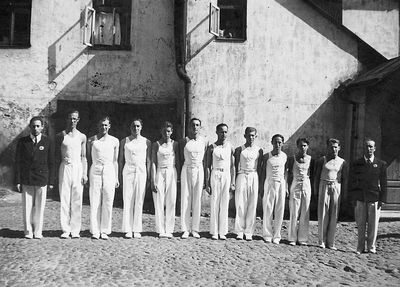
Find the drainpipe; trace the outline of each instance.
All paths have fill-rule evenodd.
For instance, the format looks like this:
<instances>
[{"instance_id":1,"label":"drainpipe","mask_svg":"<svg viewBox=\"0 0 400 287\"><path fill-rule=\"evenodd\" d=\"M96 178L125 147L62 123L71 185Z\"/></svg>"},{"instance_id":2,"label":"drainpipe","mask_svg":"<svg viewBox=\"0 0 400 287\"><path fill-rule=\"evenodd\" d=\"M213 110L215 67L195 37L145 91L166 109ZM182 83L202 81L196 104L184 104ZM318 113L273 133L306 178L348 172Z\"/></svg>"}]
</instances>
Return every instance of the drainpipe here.
<instances>
[{"instance_id":1,"label":"drainpipe","mask_svg":"<svg viewBox=\"0 0 400 287\"><path fill-rule=\"evenodd\" d=\"M185 135L186 129L190 120L192 116L193 105L192 100L192 83L190 78L186 70L186 39L187 25L186 21L187 17L187 0L175 0L174 11L174 32L175 48L176 70L179 77L184 83L184 105L183 136Z\"/></svg>"}]
</instances>

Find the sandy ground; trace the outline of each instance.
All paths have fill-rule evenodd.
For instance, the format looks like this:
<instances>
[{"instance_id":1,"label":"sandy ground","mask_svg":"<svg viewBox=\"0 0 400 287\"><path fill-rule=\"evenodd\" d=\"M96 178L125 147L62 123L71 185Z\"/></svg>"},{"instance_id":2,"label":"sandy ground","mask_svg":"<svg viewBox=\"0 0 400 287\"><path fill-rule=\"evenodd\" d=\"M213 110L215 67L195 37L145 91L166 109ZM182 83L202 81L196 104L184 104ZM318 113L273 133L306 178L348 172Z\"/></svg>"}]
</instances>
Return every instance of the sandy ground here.
<instances>
[{"instance_id":1,"label":"sandy ground","mask_svg":"<svg viewBox=\"0 0 400 287\"><path fill-rule=\"evenodd\" d=\"M261 238L261 221L257 220L255 239L251 242L237 241L231 233L226 241L212 241L208 233L209 218L205 217L201 218L201 239L190 238L185 240L179 239L180 233L175 233L173 239L159 239L154 232L154 215L144 214L144 231L142 239L124 239L121 231L122 209L115 207L113 213L113 233L109 240L91 240L89 230L89 205L83 205L83 222L81 238L64 240L60 239L59 211L60 203L49 199L46 204L44 228L44 238L40 240L28 240L23 238L21 195L17 193L13 193L0 197L0 286L248 286L252 285L281 286L400 286L400 221L388 221L380 223L376 254L355 255L356 235L357 230L354 222L339 222L336 240L337 251L317 248L317 223L312 221L309 247L289 246L286 242L288 221L284 222L282 233L283 239L280 245L264 243ZM176 230L179 231L180 217L176 218ZM230 231L233 227L233 220L230 219Z\"/></svg>"}]
</instances>

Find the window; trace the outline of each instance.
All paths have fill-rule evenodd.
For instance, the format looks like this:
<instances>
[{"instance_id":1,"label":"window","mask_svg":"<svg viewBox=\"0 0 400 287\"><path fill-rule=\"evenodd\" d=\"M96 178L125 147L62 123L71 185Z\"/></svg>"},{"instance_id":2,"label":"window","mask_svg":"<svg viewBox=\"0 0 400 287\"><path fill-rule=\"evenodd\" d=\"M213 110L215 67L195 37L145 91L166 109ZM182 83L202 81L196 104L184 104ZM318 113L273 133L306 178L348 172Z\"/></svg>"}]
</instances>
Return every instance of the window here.
<instances>
[{"instance_id":1,"label":"window","mask_svg":"<svg viewBox=\"0 0 400 287\"><path fill-rule=\"evenodd\" d=\"M93 8L87 7L85 13L84 44L95 48L104 49L130 49L130 37L131 15L131 0L93 0Z\"/></svg>"},{"instance_id":2,"label":"window","mask_svg":"<svg viewBox=\"0 0 400 287\"><path fill-rule=\"evenodd\" d=\"M210 33L216 35L219 40L246 41L246 17L247 5L246 0L218 0L218 8L210 3ZM215 32L217 26L219 30L218 33ZM214 21L219 21L218 26Z\"/></svg>"},{"instance_id":3,"label":"window","mask_svg":"<svg viewBox=\"0 0 400 287\"><path fill-rule=\"evenodd\" d=\"M31 14L31 0L0 0L0 47L30 47L30 36Z\"/></svg>"}]
</instances>

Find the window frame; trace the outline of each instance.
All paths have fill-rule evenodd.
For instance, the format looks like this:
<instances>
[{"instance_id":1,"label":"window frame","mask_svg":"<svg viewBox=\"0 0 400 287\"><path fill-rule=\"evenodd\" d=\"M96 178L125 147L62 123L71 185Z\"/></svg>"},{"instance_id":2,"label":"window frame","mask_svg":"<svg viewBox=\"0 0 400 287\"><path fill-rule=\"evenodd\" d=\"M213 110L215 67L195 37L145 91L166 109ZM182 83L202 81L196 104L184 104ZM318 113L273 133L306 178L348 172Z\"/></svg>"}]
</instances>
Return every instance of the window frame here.
<instances>
[{"instance_id":1,"label":"window frame","mask_svg":"<svg viewBox=\"0 0 400 287\"><path fill-rule=\"evenodd\" d=\"M93 1L93 7L89 8L94 11L93 18L91 28L92 37L89 43L85 42L87 38L86 29L88 25L87 12L85 12L85 17L84 28L85 26L84 35L84 45L93 50L132 50L131 39L131 35L132 10L132 5L131 1L127 1L122 3L130 3L120 6L112 5L112 2L106 5L104 0ZM113 45L96 44L96 15L102 13L113 13ZM120 28L122 32L122 28L127 30L126 33L128 38L127 41L130 44L122 44L118 45L114 44L115 39L115 35L116 27L115 29L116 16L115 18L116 13L120 13L120 19L126 17L128 21L124 26ZM126 11L127 8L129 8L129 12ZM130 15L127 18L126 15Z\"/></svg>"},{"instance_id":2,"label":"window frame","mask_svg":"<svg viewBox=\"0 0 400 287\"><path fill-rule=\"evenodd\" d=\"M221 42L240 42L238 43L245 42L247 39L247 1L245 0L239 0L240 3L234 3L227 5L219 5L220 3L217 5L210 3L210 10L209 14L210 20L209 29L211 34L215 35L215 40ZM243 19L242 18L241 29L243 36L241 37L234 37L230 38L221 36L221 12L225 9L230 9L234 10L236 9L241 10ZM218 8L218 19L219 21L218 26L219 32L217 36L216 34L211 32L211 24L212 12L211 8L212 6Z\"/></svg>"},{"instance_id":3,"label":"window frame","mask_svg":"<svg viewBox=\"0 0 400 287\"><path fill-rule=\"evenodd\" d=\"M32 0L23 1L13 0L6 1L0 1L0 9L5 7L9 7L10 11L9 28L8 27L9 44L0 44L0 49L23 49L31 47L31 30L32 8ZM28 23L27 35L27 39L26 43L19 44L15 44L15 20L16 16L15 16L18 12L25 12L28 16L27 25ZM23 14L25 13L18 13Z\"/></svg>"}]
</instances>

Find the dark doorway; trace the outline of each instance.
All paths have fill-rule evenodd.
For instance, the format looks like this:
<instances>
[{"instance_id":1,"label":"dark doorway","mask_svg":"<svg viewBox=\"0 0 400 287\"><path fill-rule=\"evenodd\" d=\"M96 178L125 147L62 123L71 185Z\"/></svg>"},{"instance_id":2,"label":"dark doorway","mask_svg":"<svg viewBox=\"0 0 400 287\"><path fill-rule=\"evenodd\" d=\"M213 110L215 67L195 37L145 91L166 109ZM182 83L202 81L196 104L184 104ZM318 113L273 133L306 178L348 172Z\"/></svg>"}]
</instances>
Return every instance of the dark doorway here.
<instances>
[{"instance_id":1,"label":"dark doorway","mask_svg":"<svg viewBox=\"0 0 400 287\"><path fill-rule=\"evenodd\" d=\"M141 118L143 121L143 126L142 135L146 137L153 142L159 138L159 128L161 123L168 120L174 124L174 132L173 139L179 139L182 135L182 128L177 110L177 103L146 105L137 105L108 102L95 102L58 100L57 103L57 112L52 116L55 133L62 131L65 127L64 119L68 110L73 109L77 109L80 113L80 121L78 125L78 129L89 137L97 133L97 122L103 116L111 116L112 126L109 133L121 140L125 137L130 135L130 131L129 126L134 118Z\"/></svg>"}]
</instances>

